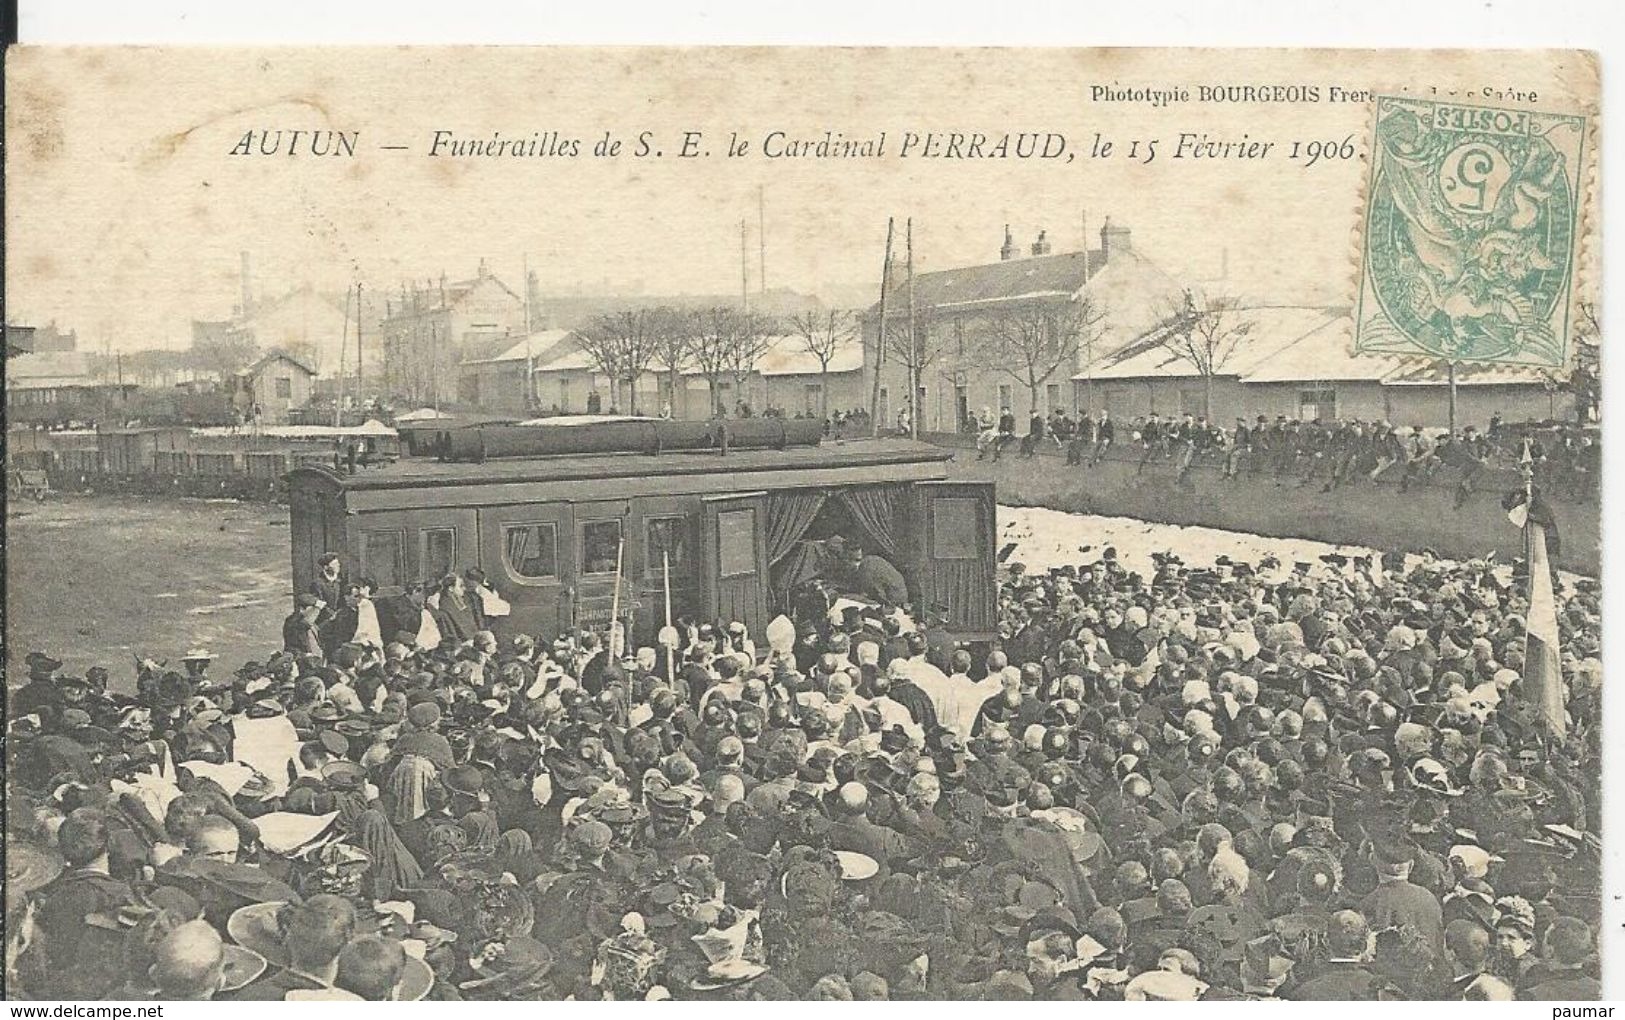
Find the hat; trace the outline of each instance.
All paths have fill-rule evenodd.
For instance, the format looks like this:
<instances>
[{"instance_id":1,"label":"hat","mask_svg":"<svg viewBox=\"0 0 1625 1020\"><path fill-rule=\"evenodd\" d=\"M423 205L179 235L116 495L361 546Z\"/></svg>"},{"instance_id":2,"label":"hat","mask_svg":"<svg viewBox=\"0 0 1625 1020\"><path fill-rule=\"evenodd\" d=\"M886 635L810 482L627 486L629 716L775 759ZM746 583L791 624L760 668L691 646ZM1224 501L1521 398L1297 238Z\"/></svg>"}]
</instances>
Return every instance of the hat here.
<instances>
[{"instance_id":1,"label":"hat","mask_svg":"<svg viewBox=\"0 0 1625 1020\"><path fill-rule=\"evenodd\" d=\"M324 601L313 594L309 593L299 593L295 599L296 608L301 609L315 608L325 605Z\"/></svg>"},{"instance_id":2,"label":"hat","mask_svg":"<svg viewBox=\"0 0 1625 1020\"><path fill-rule=\"evenodd\" d=\"M369 735L373 728L368 722L362 719L348 717L339 720L334 724L333 731L348 737L361 737Z\"/></svg>"},{"instance_id":3,"label":"hat","mask_svg":"<svg viewBox=\"0 0 1625 1020\"><path fill-rule=\"evenodd\" d=\"M343 757L349 753L349 741L344 735L332 730L320 732L318 739L319 743L332 755Z\"/></svg>"},{"instance_id":4,"label":"hat","mask_svg":"<svg viewBox=\"0 0 1625 1020\"><path fill-rule=\"evenodd\" d=\"M211 661L214 657L211 652L198 647L194 647L181 657L181 662L198 661Z\"/></svg>"},{"instance_id":5,"label":"hat","mask_svg":"<svg viewBox=\"0 0 1625 1020\"><path fill-rule=\"evenodd\" d=\"M433 701L419 701L410 708L407 713L407 720L415 727L419 729L428 729L438 724L441 719L441 711L439 705Z\"/></svg>"},{"instance_id":6,"label":"hat","mask_svg":"<svg viewBox=\"0 0 1625 1020\"><path fill-rule=\"evenodd\" d=\"M361 787L365 780L366 772L360 765L346 760L332 761L323 768L321 774L324 781L333 789L355 789Z\"/></svg>"},{"instance_id":7,"label":"hat","mask_svg":"<svg viewBox=\"0 0 1625 1020\"><path fill-rule=\"evenodd\" d=\"M249 719L259 719L272 718L283 714L283 707L280 702L269 698L256 701L249 705L245 713Z\"/></svg>"},{"instance_id":8,"label":"hat","mask_svg":"<svg viewBox=\"0 0 1625 1020\"><path fill-rule=\"evenodd\" d=\"M485 788L484 776L477 767L469 765L454 767L446 772L443 781L446 790L468 796L477 796L483 793Z\"/></svg>"},{"instance_id":9,"label":"hat","mask_svg":"<svg viewBox=\"0 0 1625 1020\"><path fill-rule=\"evenodd\" d=\"M599 854L608 849L612 841L613 833L608 825L595 819L587 819L576 824L569 830L568 837L570 846L578 852L590 854Z\"/></svg>"},{"instance_id":10,"label":"hat","mask_svg":"<svg viewBox=\"0 0 1625 1020\"><path fill-rule=\"evenodd\" d=\"M60 660L55 659L44 653L36 651L28 654L25 659L31 677L36 676L47 676L61 668L63 664Z\"/></svg>"}]
</instances>

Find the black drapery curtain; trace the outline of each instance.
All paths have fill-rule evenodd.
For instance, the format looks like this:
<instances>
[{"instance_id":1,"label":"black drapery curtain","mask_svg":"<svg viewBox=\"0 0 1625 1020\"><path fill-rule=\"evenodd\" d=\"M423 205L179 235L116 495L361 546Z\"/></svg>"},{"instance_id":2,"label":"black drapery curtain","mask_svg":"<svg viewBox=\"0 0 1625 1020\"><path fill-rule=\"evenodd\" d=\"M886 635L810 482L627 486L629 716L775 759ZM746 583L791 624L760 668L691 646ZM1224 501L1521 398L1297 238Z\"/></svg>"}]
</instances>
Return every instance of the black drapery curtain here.
<instances>
[{"instance_id":1,"label":"black drapery curtain","mask_svg":"<svg viewBox=\"0 0 1625 1020\"><path fill-rule=\"evenodd\" d=\"M871 486L840 490L838 496L852 516L880 546L880 551L895 564L902 562L903 558L898 539L898 518L905 495L899 486Z\"/></svg>"},{"instance_id":2,"label":"black drapery curtain","mask_svg":"<svg viewBox=\"0 0 1625 1020\"><path fill-rule=\"evenodd\" d=\"M810 527L827 500L827 494L819 491L774 492L768 497L766 511L767 520L766 527L767 562L771 565L777 563L792 551Z\"/></svg>"}]
</instances>

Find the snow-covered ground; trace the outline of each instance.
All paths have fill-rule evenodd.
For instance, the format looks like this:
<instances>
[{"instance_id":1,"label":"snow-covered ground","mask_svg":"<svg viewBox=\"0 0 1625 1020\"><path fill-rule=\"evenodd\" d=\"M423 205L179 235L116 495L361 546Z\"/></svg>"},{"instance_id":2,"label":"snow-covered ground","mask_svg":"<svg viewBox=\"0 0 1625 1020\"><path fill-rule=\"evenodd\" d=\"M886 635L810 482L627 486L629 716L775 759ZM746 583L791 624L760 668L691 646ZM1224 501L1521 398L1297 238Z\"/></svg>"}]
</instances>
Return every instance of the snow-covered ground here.
<instances>
[{"instance_id":1,"label":"snow-covered ground","mask_svg":"<svg viewBox=\"0 0 1625 1020\"><path fill-rule=\"evenodd\" d=\"M1318 558L1333 552L1349 557L1375 555L1374 551L1364 546L1329 544L1310 540L1267 537L1212 528L1146 522L1132 518L1074 514L1042 508L998 506L998 534L1000 548L1013 541L1017 546L1004 562L1024 564L1029 571L1044 572L1063 565L1084 565L1100 561L1107 546L1115 549L1118 560L1128 569L1150 577L1156 568L1151 558L1154 553L1172 552L1192 567L1210 566L1219 555L1254 563L1272 554L1290 571L1294 562L1309 562L1317 572L1327 566Z\"/></svg>"},{"instance_id":2,"label":"snow-covered ground","mask_svg":"<svg viewBox=\"0 0 1625 1020\"><path fill-rule=\"evenodd\" d=\"M1220 554L1255 564L1271 554L1279 561L1283 579L1298 561L1311 564L1310 574L1316 577L1333 570L1354 570L1354 566L1332 567L1319 558L1334 552L1349 558L1378 555L1374 549L1358 545L1338 545L1304 539L1278 538L1212 528L1146 522L1132 518L1075 514L1043 508L999 505L997 526L999 549L1015 542L1015 548L1004 560L1005 565L1020 562L1031 572L1044 572L1063 565L1082 566L1100 561L1107 547L1115 548L1118 559L1126 568L1148 578L1155 574L1154 553L1172 552L1190 567L1209 567ZM1511 564L1502 564L1494 572L1503 584L1512 577ZM1559 580L1570 586L1584 575L1559 570ZM1408 570L1421 559L1412 553L1406 557Z\"/></svg>"}]
</instances>

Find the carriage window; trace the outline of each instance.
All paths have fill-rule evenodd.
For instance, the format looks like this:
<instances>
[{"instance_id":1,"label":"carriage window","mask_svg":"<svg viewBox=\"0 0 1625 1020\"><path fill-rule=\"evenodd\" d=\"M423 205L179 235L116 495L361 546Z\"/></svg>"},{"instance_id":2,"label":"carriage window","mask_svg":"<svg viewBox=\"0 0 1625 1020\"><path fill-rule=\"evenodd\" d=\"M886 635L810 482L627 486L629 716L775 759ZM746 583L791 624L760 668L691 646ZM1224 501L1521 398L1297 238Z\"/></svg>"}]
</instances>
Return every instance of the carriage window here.
<instances>
[{"instance_id":1,"label":"carriage window","mask_svg":"<svg viewBox=\"0 0 1625 1020\"><path fill-rule=\"evenodd\" d=\"M404 533L397 530L364 532L361 573L373 578L381 588L397 586L403 583Z\"/></svg>"},{"instance_id":2,"label":"carriage window","mask_svg":"<svg viewBox=\"0 0 1625 1020\"><path fill-rule=\"evenodd\" d=\"M723 578L753 575L756 571L756 516L753 507L721 513L717 515L719 576Z\"/></svg>"},{"instance_id":3,"label":"carriage window","mask_svg":"<svg viewBox=\"0 0 1625 1020\"><path fill-rule=\"evenodd\" d=\"M621 529L619 520L586 522L581 529L582 569L583 574L613 574L616 570L621 538Z\"/></svg>"},{"instance_id":4,"label":"carriage window","mask_svg":"<svg viewBox=\"0 0 1625 1020\"><path fill-rule=\"evenodd\" d=\"M660 578L665 568L664 555L669 553L669 563L672 574L680 580L689 576L690 558L690 534L687 520L682 517L663 517L649 519L646 523L646 556L645 570L647 577Z\"/></svg>"},{"instance_id":5,"label":"carriage window","mask_svg":"<svg viewBox=\"0 0 1625 1020\"><path fill-rule=\"evenodd\" d=\"M932 514L931 529L933 559L976 559L978 555L979 517L979 501L971 498L939 498L931 501Z\"/></svg>"},{"instance_id":6,"label":"carriage window","mask_svg":"<svg viewBox=\"0 0 1625 1020\"><path fill-rule=\"evenodd\" d=\"M558 574L556 554L556 526L550 523L508 525L503 528L503 547L509 571L517 577L532 579L555 579Z\"/></svg>"},{"instance_id":7,"label":"carriage window","mask_svg":"<svg viewBox=\"0 0 1625 1020\"><path fill-rule=\"evenodd\" d=\"M456 564L456 530L449 528L423 529L420 535L419 579L429 581L436 581L452 572Z\"/></svg>"}]
</instances>

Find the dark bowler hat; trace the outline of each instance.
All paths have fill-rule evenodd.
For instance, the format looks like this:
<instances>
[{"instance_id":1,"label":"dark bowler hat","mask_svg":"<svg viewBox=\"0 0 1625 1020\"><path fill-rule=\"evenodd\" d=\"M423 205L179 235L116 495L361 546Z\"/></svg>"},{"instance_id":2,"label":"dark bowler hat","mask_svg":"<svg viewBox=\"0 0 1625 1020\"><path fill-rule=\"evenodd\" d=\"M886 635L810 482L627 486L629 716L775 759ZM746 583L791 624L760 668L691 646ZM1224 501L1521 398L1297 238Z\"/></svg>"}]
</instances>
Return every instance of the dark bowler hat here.
<instances>
[{"instance_id":1,"label":"dark bowler hat","mask_svg":"<svg viewBox=\"0 0 1625 1020\"><path fill-rule=\"evenodd\" d=\"M24 659L31 678L46 678L62 667L63 663L40 651L30 652Z\"/></svg>"}]
</instances>

